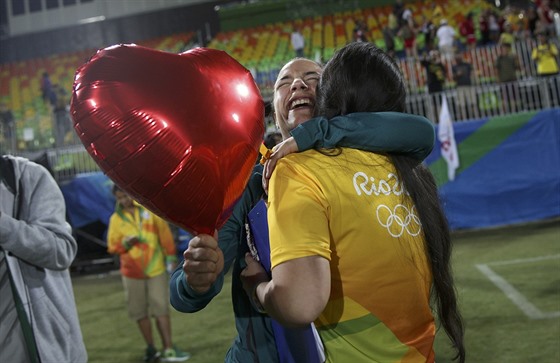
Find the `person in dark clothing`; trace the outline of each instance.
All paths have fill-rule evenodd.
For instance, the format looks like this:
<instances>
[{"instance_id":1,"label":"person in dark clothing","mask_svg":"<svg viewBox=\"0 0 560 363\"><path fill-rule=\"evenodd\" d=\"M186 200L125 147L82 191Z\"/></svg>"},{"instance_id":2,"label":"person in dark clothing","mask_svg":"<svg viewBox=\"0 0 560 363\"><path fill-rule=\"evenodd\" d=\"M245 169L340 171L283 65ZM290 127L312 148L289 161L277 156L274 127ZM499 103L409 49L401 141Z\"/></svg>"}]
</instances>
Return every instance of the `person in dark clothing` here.
<instances>
[{"instance_id":1,"label":"person in dark clothing","mask_svg":"<svg viewBox=\"0 0 560 363\"><path fill-rule=\"evenodd\" d=\"M282 141L282 136L280 132L276 131L271 131L273 132L270 132L265 135L264 142L265 146L269 149L271 149L276 145Z\"/></svg>"},{"instance_id":2,"label":"person in dark clothing","mask_svg":"<svg viewBox=\"0 0 560 363\"><path fill-rule=\"evenodd\" d=\"M439 51L435 50L429 51L429 57L425 57L421 60L421 64L426 70L428 93L432 94L433 93L442 92L445 81L445 68L442 63Z\"/></svg>"},{"instance_id":3,"label":"person in dark clothing","mask_svg":"<svg viewBox=\"0 0 560 363\"><path fill-rule=\"evenodd\" d=\"M471 74L472 76L472 64L464 60L462 54L457 54L455 58L455 63L452 67L453 75L457 87L464 86L472 86Z\"/></svg>"},{"instance_id":4,"label":"person in dark clothing","mask_svg":"<svg viewBox=\"0 0 560 363\"><path fill-rule=\"evenodd\" d=\"M464 60L462 54L456 54L455 59L455 63L452 67L452 71L457 93L457 101L456 105L458 109L455 115L462 115L462 118L468 118L473 112L473 100L475 100L475 93L472 87L472 64Z\"/></svg>"},{"instance_id":5,"label":"person in dark clothing","mask_svg":"<svg viewBox=\"0 0 560 363\"><path fill-rule=\"evenodd\" d=\"M431 19L427 18L424 15L424 20L420 30L423 35L424 35L424 50L426 51L430 51L434 49L434 41L436 37L436 32L437 28L436 27L433 23Z\"/></svg>"},{"instance_id":6,"label":"person in dark clothing","mask_svg":"<svg viewBox=\"0 0 560 363\"><path fill-rule=\"evenodd\" d=\"M402 0L396 0L394 5L393 6L393 13L395 16L397 20L399 28L403 24L404 20L403 18L403 14L405 10L404 4Z\"/></svg>"},{"instance_id":7,"label":"person in dark clothing","mask_svg":"<svg viewBox=\"0 0 560 363\"><path fill-rule=\"evenodd\" d=\"M354 41L359 42L366 42L368 41L367 34L368 30L366 25L362 20L358 20L353 30L354 40Z\"/></svg>"},{"instance_id":8,"label":"person in dark clothing","mask_svg":"<svg viewBox=\"0 0 560 363\"><path fill-rule=\"evenodd\" d=\"M68 101L66 91L62 87L58 85L53 85L53 92L56 96L56 103L53 105L54 107L53 111L54 115L54 125L55 146L59 147L63 146L65 142L65 137L69 130L70 132L70 121L67 107L68 105Z\"/></svg>"},{"instance_id":9,"label":"person in dark clothing","mask_svg":"<svg viewBox=\"0 0 560 363\"><path fill-rule=\"evenodd\" d=\"M15 150L15 123L12 111L8 108L5 102L0 102L0 125L2 131L3 141L8 147L12 149L13 153Z\"/></svg>"},{"instance_id":10,"label":"person in dark clothing","mask_svg":"<svg viewBox=\"0 0 560 363\"><path fill-rule=\"evenodd\" d=\"M444 89L445 77L446 71L441 59L440 52L436 50L430 51L428 56L424 55L420 63L426 69L427 87L430 100L430 104L433 111L433 115L437 114L439 108L441 103L440 98L440 94Z\"/></svg>"},{"instance_id":11,"label":"person in dark clothing","mask_svg":"<svg viewBox=\"0 0 560 363\"><path fill-rule=\"evenodd\" d=\"M41 91L43 100L48 103L53 107L55 107L56 103L56 98L57 96L53 88L53 86L48 73L44 72L42 76L41 83Z\"/></svg>"},{"instance_id":12,"label":"person in dark clothing","mask_svg":"<svg viewBox=\"0 0 560 363\"><path fill-rule=\"evenodd\" d=\"M494 65L496 70L498 82L500 83L501 101L502 99L501 108L501 112L504 113L517 109L517 102L519 98L519 92L517 78L517 71L520 69L518 59L512 52L512 46L508 43L503 43L500 47L500 53L496 60Z\"/></svg>"},{"instance_id":13,"label":"person in dark clothing","mask_svg":"<svg viewBox=\"0 0 560 363\"><path fill-rule=\"evenodd\" d=\"M394 58L396 56L395 51L395 36L393 31L389 26L385 26L382 31L383 37L385 44L385 48L386 52Z\"/></svg>"}]
</instances>

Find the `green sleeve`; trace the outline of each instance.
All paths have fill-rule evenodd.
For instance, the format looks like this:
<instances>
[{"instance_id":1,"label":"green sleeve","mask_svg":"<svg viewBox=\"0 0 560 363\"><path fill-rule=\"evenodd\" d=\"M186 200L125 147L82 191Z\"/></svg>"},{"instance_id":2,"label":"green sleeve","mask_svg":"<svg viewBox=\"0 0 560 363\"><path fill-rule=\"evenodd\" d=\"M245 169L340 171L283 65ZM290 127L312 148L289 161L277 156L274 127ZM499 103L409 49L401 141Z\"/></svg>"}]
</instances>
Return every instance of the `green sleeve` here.
<instances>
[{"instance_id":1,"label":"green sleeve","mask_svg":"<svg viewBox=\"0 0 560 363\"><path fill-rule=\"evenodd\" d=\"M334 117L330 121L323 117L314 118L296 127L291 133L297 143L299 151L315 148L321 148L348 147L370 151L404 154L422 161L430 154L434 146L435 138L435 130L433 124L425 117L406 113L384 112L369 113L363 112Z\"/></svg>"}]
</instances>

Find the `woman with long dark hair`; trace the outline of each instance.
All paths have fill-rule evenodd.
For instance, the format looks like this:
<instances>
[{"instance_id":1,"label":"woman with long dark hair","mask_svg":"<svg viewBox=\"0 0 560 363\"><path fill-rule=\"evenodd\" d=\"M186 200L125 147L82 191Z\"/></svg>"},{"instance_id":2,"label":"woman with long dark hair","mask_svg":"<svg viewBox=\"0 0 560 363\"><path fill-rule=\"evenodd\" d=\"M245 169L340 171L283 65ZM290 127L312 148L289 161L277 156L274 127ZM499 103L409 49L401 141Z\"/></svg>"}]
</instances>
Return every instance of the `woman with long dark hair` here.
<instances>
[{"instance_id":1,"label":"woman with long dark hair","mask_svg":"<svg viewBox=\"0 0 560 363\"><path fill-rule=\"evenodd\" d=\"M451 240L447 222L438 198L436 183L428 169L407 156L375 153L349 148L312 150L287 156L279 161L270 181L268 205L272 269L272 280L249 255L246 259L248 266L243 273L245 289L269 315L288 326L305 326L311 322L315 323L325 350L327 362L435 362L433 346L436 330L435 314L456 349L459 362L465 361L464 331L451 271ZM406 94L403 77L395 62L385 53L370 43L351 43L337 52L324 68L319 87L319 113L329 118L353 113L389 111L404 112Z\"/></svg>"}]
</instances>

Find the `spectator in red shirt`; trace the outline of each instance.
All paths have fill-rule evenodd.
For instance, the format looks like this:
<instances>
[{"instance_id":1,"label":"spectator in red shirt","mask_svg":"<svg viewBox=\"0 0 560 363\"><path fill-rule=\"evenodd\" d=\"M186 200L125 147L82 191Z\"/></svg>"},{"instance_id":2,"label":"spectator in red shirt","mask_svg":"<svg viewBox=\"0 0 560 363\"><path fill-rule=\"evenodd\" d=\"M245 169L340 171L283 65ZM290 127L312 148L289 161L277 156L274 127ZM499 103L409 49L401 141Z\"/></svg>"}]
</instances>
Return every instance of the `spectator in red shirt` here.
<instances>
[{"instance_id":1,"label":"spectator in red shirt","mask_svg":"<svg viewBox=\"0 0 560 363\"><path fill-rule=\"evenodd\" d=\"M472 50L476 47L476 43L475 30L473 20L473 13L469 12L466 17L461 23L459 29L462 36L466 38L466 45L468 50Z\"/></svg>"}]
</instances>

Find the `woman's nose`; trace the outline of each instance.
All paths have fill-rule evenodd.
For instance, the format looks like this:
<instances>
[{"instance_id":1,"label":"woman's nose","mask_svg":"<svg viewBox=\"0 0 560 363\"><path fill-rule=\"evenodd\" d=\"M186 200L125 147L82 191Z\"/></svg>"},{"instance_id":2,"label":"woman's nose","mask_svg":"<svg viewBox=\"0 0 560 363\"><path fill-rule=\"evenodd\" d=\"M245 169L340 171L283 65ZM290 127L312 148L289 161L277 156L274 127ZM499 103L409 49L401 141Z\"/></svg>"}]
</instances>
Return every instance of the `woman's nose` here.
<instances>
[{"instance_id":1,"label":"woman's nose","mask_svg":"<svg viewBox=\"0 0 560 363\"><path fill-rule=\"evenodd\" d=\"M300 89L307 89L308 87L306 83L301 79L299 78L297 78L293 80L292 87L291 86L292 91L294 91Z\"/></svg>"}]
</instances>

